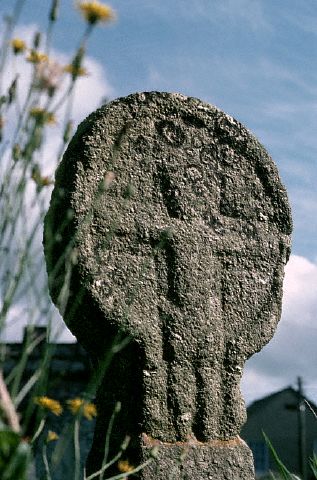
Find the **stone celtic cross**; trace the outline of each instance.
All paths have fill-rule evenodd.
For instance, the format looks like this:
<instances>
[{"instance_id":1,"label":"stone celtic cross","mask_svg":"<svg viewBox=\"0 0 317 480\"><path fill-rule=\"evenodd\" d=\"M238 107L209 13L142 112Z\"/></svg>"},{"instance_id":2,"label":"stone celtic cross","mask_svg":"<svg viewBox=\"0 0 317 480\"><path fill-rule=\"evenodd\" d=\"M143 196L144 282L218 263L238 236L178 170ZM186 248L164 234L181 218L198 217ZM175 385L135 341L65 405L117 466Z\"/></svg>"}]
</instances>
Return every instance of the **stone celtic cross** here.
<instances>
[{"instance_id":1,"label":"stone celtic cross","mask_svg":"<svg viewBox=\"0 0 317 480\"><path fill-rule=\"evenodd\" d=\"M115 356L105 374L97 395L98 417L93 445L88 460L88 470L93 473L102 463L106 433L116 402L121 401L122 408L116 418L110 445L111 454L116 454L126 434L132 438L126 453L130 462L136 464L146 460L152 447L158 445L158 458L138 474L144 480L186 479L251 480L254 476L251 452L238 435L245 420L245 408L239 387L245 361L272 338L280 316L284 268L290 253L291 216L287 196L273 161L254 137L239 123L214 107L195 99L176 94L154 93L136 94L116 100L96 111L80 125L65 154L56 174L56 183L45 225L45 250L52 298L59 307L69 328L90 354L96 369L118 334L130 337L130 343Z\"/></svg>"}]
</instances>

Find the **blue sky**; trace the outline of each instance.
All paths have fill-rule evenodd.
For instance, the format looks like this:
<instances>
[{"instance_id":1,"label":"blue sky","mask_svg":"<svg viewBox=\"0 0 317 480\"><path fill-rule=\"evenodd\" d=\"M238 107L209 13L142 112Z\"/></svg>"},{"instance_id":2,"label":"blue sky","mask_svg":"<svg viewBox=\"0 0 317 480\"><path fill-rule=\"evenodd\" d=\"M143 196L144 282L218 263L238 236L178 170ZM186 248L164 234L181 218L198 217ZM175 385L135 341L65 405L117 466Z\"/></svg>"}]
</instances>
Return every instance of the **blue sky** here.
<instances>
[{"instance_id":1,"label":"blue sky","mask_svg":"<svg viewBox=\"0 0 317 480\"><path fill-rule=\"evenodd\" d=\"M117 12L118 20L111 26L96 28L89 43L89 53L104 67L108 82L112 87L111 97L123 96L136 91L176 91L199 98L215 105L239 120L249 128L266 147L278 166L284 183L288 189L296 227L293 238L293 253L303 255L312 260L317 259L315 236L317 221L312 213L317 202L316 190L314 186L317 143L316 139L317 73L315 66L317 55L317 6L315 0L204 0L160 0L114 0L111 4ZM57 27L54 45L60 50L71 54L83 26L72 0L62 0L60 20ZM50 1L31 0L32 9L24 9L23 22L45 24L47 11Z\"/></svg>"},{"instance_id":2,"label":"blue sky","mask_svg":"<svg viewBox=\"0 0 317 480\"><path fill-rule=\"evenodd\" d=\"M97 73L100 91L111 98L122 96L138 91L155 90L177 92L196 97L215 105L240 121L257 136L269 152L278 166L282 179L288 191L294 217L293 254L287 270L283 315L276 336L268 347L249 361L243 383L243 390L248 401L295 382L296 376L302 374L308 395L317 401L317 356L315 347L317 338L317 247L316 243L317 223L316 155L317 151L317 0L114 0L110 3L117 13L117 21L109 26L96 28L89 42L92 73ZM84 24L72 0L61 0L61 12L54 36L54 49L71 56ZM49 0L28 0L20 21L24 28L33 28L37 25L45 26ZM77 120L95 108L96 96L94 89L87 84L79 101L87 104L88 112L78 112ZM0 10L6 12L12 1L0 0Z\"/></svg>"}]
</instances>

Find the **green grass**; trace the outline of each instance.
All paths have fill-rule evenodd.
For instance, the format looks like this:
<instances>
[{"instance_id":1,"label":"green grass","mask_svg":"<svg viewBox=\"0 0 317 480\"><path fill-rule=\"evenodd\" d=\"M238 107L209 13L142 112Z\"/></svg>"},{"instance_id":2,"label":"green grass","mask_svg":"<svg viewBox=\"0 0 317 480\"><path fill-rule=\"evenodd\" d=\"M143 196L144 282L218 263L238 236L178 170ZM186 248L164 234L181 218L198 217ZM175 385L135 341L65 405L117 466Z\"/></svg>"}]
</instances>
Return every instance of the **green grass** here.
<instances>
[{"instance_id":1,"label":"green grass","mask_svg":"<svg viewBox=\"0 0 317 480\"><path fill-rule=\"evenodd\" d=\"M275 449L267 435L263 431L263 435L267 445L270 453L276 465L277 471L279 473L275 474L271 473L272 480L300 480L302 479L289 471L287 467L283 463L280 459ZM314 455L310 462L311 469L316 479L317 477L317 456Z\"/></svg>"}]
</instances>

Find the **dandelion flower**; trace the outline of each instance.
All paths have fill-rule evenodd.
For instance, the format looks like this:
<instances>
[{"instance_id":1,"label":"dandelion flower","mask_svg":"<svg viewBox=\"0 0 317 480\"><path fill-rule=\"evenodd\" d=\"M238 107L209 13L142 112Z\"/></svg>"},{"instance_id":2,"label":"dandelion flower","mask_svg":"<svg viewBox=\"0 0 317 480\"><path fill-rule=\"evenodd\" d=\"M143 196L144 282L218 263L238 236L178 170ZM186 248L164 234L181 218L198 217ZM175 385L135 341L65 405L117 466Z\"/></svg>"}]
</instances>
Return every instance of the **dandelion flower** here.
<instances>
[{"instance_id":1,"label":"dandelion flower","mask_svg":"<svg viewBox=\"0 0 317 480\"><path fill-rule=\"evenodd\" d=\"M38 64L42 62L46 62L48 61L48 57L46 54L39 52L35 50L31 50L29 54L26 59L29 62L34 64Z\"/></svg>"},{"instance_id":2,"label":"dandelion flower","mask_svg":"<svg viewBox=\"0 0 317 480\"><path fill-rule=\"evenodd\" d=\"M91 420L95 417L97 416L97 412L96 407L95 405L91 403L88 403L84 405L83 409L83 413L85 417L89 420Z\"/></svg>"},{"instance_id":3,"label":"dandelion flower","mask_svg":"<svg viewBox=\"0 0 317 480\"><path fill-rule=\"evenodd\" d=\"M94 25L99 22L108 22L115 19L115 14L113 10L110 6L101 3L101 2L95 0L93 1L85 1L78 3L78 7L81 13L84 18L89 24Z\"/></svg>"},{"instance_id":4,"label":"dandelion flower","mask_svg":"<svg viewBox=\"0 0 317 480\"><path fill-rule=\"evenodd\" d=\"M39 167L36 165L35 165L32 170L31 178L33 179L36 184L40 189L43 187L53 184L53 180L51 179L47 176L42 176Z\"/></svg>"},{"instance_id":5,"label":"dandelion flower","mask_svg":"<svg viewBox=\"0 0 317 480\"><path fill-rule=\"evenodd\" d=\"M82 407L84 403L84 402L82 399L78 398L73 398L75 399L67 400L67 403L72 414L74 414L74 415L78 413Z\"/></svg>"},{"instance_id":6,"label":"dandelion flower","mask_svg":"<svg viewBox=\"0 0 317 480\"><path fill-rule=\"evenodd\" d=\"M39 107L35 107L30 110L30 116L35 119L38 123L43 124L49 124L51 125L56 123L56 119L53 113Z\"/></svg>"},{"instance_id":7,"label":"dandelion flower","mask_svg":"<svg viewBox=\"0 0 317 480\"><path fill-rule=\"evenodd\" d=\"M133 471L135 467L134 466L130 464L128 460L120 460L117 465L118 466L118 470L123 473L127 473Z\"/></svg>"},{"instance_id":8,"label":"dandelion flower","mask_svg":"<svg viewBox=\"0 0 317 480\"><path fill-rule=\"evenodd\" d=\"M46 441L49 442L57 440L59 437L57 433L53 431L49 430L48 432Z\"/></svg>"},{"instance_id":9,"label":"dandelion flower","mask_svg":"<svg viewBox=\"0 0 317 480\"><path fill-rule=\"evenodd\" d=\"M24 52L26 49L26 44L22 39L18 38L13 38L10 43L12 48L15 55L17 55Z\"/></svg>"},{"instance_id":10,"label":"dandelion flower","mask_svg":"<svg viewBox=\"0 0 317 480\"><path fill-rule=\"evenodd\" d=\"M68 400L67 403L69 407L69 408L73 415L77 415L78 413L82 412L85 417L89 420L92 420L94 416L95 417L97 416L97 412L96 407L94 404L86 402L82 399L78 398L73 398L75 399Z\"/></svg>"},{"instance_id":11,"label":"dandelion flower","mask_svg":"<svg viewBox=\"0 0 317 480\"><path fill-rule=\"evenodd\" d=\"M85 67L78 66L72 63L73 64L69 64L64 67L64 72L69 73L71 74L73 78L76 78L80 76L84 76L88 75L88 73Z\"/></svg>"},{"instance_id":12,"label":"dandelion flower","mask_svg":"<svg viewBox=\"0 0 317 480\"><path fill-rule=\"evenodd\" d=\"M44 409L49 411L58 416L62 413L62 408L61 403L57 401L46 396L40 396L42 397L37 397L34 399L35 403Z\"/></svg>"},{"instance_id":13,"label":"dandelion flower","mask_svg":"<svg viewBox=\"0 0 317 480\"><path fill-rule=\"evenodd\" d=\"M39 174L34 174L36 173L32 174L31 178L34 180L38 187L43 187L52 185L54 183L52 179L50 177L46 176L42 176Z\"/></svg>"}]
</instances>

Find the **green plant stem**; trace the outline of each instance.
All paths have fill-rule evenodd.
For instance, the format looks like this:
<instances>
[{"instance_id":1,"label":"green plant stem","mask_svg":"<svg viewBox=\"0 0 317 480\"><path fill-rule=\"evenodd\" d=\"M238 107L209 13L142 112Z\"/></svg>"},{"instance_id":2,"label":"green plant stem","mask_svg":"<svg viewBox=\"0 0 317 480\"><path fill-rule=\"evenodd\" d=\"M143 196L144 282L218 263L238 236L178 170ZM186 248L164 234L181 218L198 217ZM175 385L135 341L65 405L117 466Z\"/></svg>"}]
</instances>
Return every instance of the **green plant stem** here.
<instances>
[{"instance_id":1,"label":"green plant stem","mask_svg":"<svg viewBox=\"0 0 317 480\"><path fill-rule=\"evenodd\" d=\"M317 455L314 453L313 457L310 460L310 466L313 473L316 479L317 479Z\"/></svg>"},{"instance_id":2,"label":"green plant stem","mask_svg":"<svg viewBox=\"0 0 317 480\"><path fill-rule=\"evenodd\" d=\"M2 42L2 46L0 54L0 95L2 91L2 82L4 69L6 62L9 45L9 41L12 34L14 28L20 16L25 0L16 0L13 10L12 14L7 21L7 24Z\"/></svg>"},{"instance_id":3,"label":"green plant stem","mask_svg":"<svg viewBox=\"0 0 317 480\"><path fill-rule=\"evenodd\" d=\"M80 464L81 460L80 449L79 435L80 425L80 418L78 415L75 420L74 429L74 447L75 461L74 476L74 480L79 480L80 474Z\"/></svg>"},{"instance_id":4,"label":"green plant stem","mask_svg":"<svg viewBox=\"0 0 317 480\"><path fill-rule=\"evenodd\" d=\"M104 453L104 462L102 463L106 463L108 458L109 451L110 439L112 433L114 421L116 416L119 412L121 408L121 403L119 402L118 401L112 413L108 426L106 434L105 444Z\"/></svg>"},{"instance_id":5,"label":"green plant stem","mask_svg":"<svg viewBox=\"0 0 317 480\"><path fill-rule=\"evenodd\" d=\"M99 476L102 477L102 474L112 465L118 461L121 457L123 452L121 450L112 460L102 465L102 468L98 471L92 474L88 477L84 477L85 479L86 480L91 480Z\"/></svg>"},{"instance_id":6,"label":"green plant stem","mask_svg":"<svg viewBox=\"0 0 317 480\"><path fill-rule=\"evenodd\" d=\"M15 432L20 432L20 425L18 415L15 407L12 401L12 399L7 389L7 387L4 381L3 376L2 370L0 370L0 406L2 410L5 414L9 427Z\"/></svg>"},{"instance_id":7,"label":"green plant stem","mask_svg":"<svg viewBox=\"0 0 317 480\"><path fill-rule=\"evenodd\" d=\"M49 464L47 456L47 447L46 442L43 446L42 455L42 457L45 469L46 479L47 480L51 480L51 476Z\"/></svg>"},{"instance_id":8,"label":"green plant stem","mask_svg":"<svg viewBox=\"0 0 317 480\"><path fill-rule=\"evenodd\" d=\"M19 261L17 271L4 294L4 298L2 306L0 313L0 330L2 329L5 321L6 316L12 303L17 290L22 278L22 274L24 270L28 257L29 249L33 242L36 233L38 228L37 223L27 239L24 252L23 252Z\"/></svg>"},{"instance_id":9,"label":"green plant stem","mask_svg":"<svg viewBox=\"0 0 317 480\"><path fill-rule=\"evenodd\" d=\"M38 369L24 385L17 396L16 397L14 403L15 407L18 408L20 404L31 390L40 377L41 373L40 369Z\"/></svg>"},{"instance_id":10,"label":"green plant stem","mask_svg":"<svg viewBox=\"0 0 317 480\"><path fill-rule=\"evenodd\" d=\"M120 480L135 474L142 470L154 460L155 459L151 458L146 461L135 468L129 472L120 473L120 474L110 477L109 477L105 480ZM105 472L106 468L108 468L109 464L107 464L101 469L99 471L92 474L87 477L84 478L84 480L92 480L98 476L103 474Z\"/></svg>"},{"instance_id":11,"label":"green plant stem","mask_svg":"<svg viewBox=\"0 0 317 480\"><path fill-rule=\"evenodd\" d=\"M38 427L31 440L31 444L33 444L37 439L42 432L44 428L46 422L46 418L42 418Z\"/></svg>"},{"instance_id":12,"label":"green plant stem","mask_svg":"<svg viewBox=\"0 0 317 480\"><path fill-rule=\"evenodd\" d=\"M293 480L294 478L290 471L289 471L280 459L271 442L265 433L266 432L262 432L263 435L265 440L269 448L271 454L278 468L279 472L284 480Z\"/></svg>"}]
</instances>

